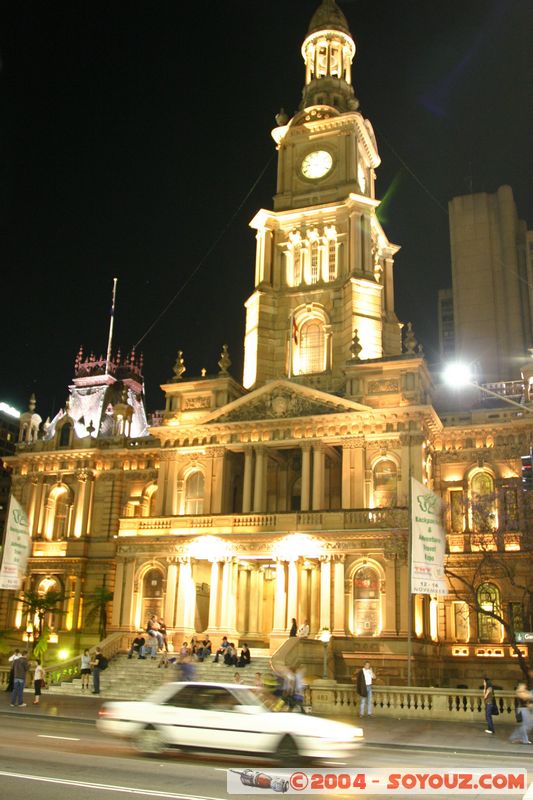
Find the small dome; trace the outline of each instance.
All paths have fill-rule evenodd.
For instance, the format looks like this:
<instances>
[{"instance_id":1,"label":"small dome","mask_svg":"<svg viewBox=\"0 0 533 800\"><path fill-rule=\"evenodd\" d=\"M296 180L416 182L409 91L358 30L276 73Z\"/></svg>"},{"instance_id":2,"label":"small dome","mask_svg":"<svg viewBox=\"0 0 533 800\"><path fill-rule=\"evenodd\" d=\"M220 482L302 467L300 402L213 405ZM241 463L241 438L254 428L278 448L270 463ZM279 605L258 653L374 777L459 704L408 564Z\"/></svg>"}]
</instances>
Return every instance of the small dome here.
<instances>
[{"instance_id":1,"label":"small dome","mask_svg":"<svg viewBox=\"0 0 533 800\"><path fill-rule=\"evenodd\" d=\"M322 0L321 4L314 14L311 20L308 31L308 35L321 30L339 30L351 36L348 24L346 18L341 10L338 6L335 0Z\"/></svg>"}]
</instances>

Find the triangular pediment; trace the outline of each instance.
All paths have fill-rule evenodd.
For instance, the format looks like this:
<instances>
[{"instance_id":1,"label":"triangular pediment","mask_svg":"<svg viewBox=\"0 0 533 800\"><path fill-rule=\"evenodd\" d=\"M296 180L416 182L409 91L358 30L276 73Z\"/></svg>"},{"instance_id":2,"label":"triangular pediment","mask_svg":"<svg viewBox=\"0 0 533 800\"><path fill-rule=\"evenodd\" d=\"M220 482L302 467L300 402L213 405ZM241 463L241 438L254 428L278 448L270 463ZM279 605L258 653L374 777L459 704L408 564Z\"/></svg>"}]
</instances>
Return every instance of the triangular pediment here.
<instances>
[{"instance_id":1,"label":"triangular pediment","mask_svg":"<svg viewBox=\"0 0 533 800\"><path fill-rule=\"evenodd\" d=\"M279 379L268 383L247 395L236 400L219 409L206 419L203 423L221 422L228 423L246 421L257 421L273 419L285 419L352 412L371 412L372 408L310 387L300 385L287 380Z\"/></svg>"}]
</instances>

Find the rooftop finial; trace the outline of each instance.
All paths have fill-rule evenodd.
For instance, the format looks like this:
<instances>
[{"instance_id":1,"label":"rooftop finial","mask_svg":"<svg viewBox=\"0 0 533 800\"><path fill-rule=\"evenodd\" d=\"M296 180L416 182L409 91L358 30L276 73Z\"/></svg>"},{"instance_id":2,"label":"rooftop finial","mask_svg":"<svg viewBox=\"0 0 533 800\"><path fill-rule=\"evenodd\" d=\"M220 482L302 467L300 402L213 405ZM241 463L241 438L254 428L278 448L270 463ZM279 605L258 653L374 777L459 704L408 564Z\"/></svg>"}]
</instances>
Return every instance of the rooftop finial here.
<instances>
[{"instance_id":1,"label":"rooftop finial","mask_svg":"<svg viewBox=\"0 0 533 800\"><path fill-rule=\"evenodd\" d=\"M219 375L225 375L229 374L228 370L232 363L229 354L228 345L224 343L218 364L220 368Z\"/></svg>"},{"instance_id":2,"label":"rooftop finial","mask_svg":"<svg viewBox=\"0 0 533 800\"><path fill-rule=\"evenodd\" d=\"M186 371L183 355L183 351L179 349L177 356L175 364L173 368L174 375L173 382L176 382L182 379L183 375Z\"/></svg>"},{"instance_id":3,"label":"rooftop finial","mask_svg":"<svg viewBox=\"0 0 533 800\"><path fill-rule=\"evenodd\" d=\"M408 355L416 355L416 351L418 343L415 334L414 334L412 322L408 322L406 327L406 331L404 339L404 343L405 353Z\"/></svg>"},{"instance_id":4,"label":"rooftop finial","mask_svg":"<svg viewBox=\"0 0 533 800\"><path fill-rule=\"evenodd\" d=\"M110 320L108 342L105 373L107 376L108 372L109 364L111 360L112 352L112 340L113 336L114 316L115 309L116 291L117 283L118 279L113 277L112 303L111 305Z\"/></svg>"}]
</instances>

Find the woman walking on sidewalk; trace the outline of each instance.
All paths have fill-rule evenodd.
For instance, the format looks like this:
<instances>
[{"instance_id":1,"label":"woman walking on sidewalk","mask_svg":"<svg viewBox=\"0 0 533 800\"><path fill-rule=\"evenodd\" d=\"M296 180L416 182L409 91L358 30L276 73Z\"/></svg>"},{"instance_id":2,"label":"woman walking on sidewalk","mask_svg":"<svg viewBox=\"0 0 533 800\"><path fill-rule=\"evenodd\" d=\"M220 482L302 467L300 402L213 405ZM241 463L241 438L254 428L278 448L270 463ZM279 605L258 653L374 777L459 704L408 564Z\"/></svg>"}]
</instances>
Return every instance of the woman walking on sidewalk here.
<instances>
[{"instance_id":1,"label":"woman walking on sidewalk","mask_svg":"<svg viewBox=\"0 0 533 800\"><path fill-rule=\"evenodd\" d=\"M494 724L492 718L493 714L495 715L499 714L495 701L493 685L492 680L486 677L485 676L483 687L484 692L483 695L483 699L485 707L485 713L487 728L485 729L485 733L490 734L494 734L495 732Z\"/></svg>"},{"instance_id":2,"label":"woman walking on sidewalk","mask_svg":"<svg viewBox=\"0 0 533 800\"><path fill-rule=\"evenodd\" d=\"M34 699L33 704L39 704L40 702L41 691L45 684L45 671L41 663L40 659L37 659L37 665L35 669L34 676Z\"/></svg>"}]
</instances>

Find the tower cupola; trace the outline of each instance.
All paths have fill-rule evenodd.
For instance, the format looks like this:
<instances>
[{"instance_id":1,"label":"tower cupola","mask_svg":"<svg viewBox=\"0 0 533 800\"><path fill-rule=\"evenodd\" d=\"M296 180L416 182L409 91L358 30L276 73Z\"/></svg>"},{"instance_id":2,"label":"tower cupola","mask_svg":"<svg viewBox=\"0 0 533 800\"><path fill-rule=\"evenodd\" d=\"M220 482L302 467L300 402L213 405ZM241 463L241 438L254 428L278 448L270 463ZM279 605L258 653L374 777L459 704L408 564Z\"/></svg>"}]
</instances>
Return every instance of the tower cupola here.
<instances>
[{"instance_id":1,"label":"tower cupola","mask_svg":"<svg viewBox=\"0 0 533 800\"><path fill-rule=\"evenodd\" d=\"M322 0L321 4L312 17L306 38L302 46L302 54L306 67L306 76L302 102L302 109L315 105L330 105L342 112L356 110L359 104L355 96L351 81L351 67L356 48L345 17L335 0Z\"/></svg>"}]
</instances>

